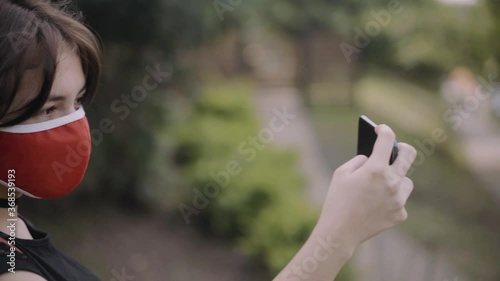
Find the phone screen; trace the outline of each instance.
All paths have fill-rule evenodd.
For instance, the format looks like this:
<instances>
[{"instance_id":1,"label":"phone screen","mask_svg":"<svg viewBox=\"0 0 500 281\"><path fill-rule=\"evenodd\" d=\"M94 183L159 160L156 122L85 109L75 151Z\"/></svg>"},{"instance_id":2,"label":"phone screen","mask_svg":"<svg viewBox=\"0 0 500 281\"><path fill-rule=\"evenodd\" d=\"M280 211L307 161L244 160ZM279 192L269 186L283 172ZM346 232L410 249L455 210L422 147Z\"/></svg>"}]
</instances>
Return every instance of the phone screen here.
<instances>
[{"instance_id":1,"label":"phone screen","mask_svg":"<svg viewBox=\"0 0 500 281\"><path fill-rule=\"evenodd\" d=\"M365 116L363 115L359 117L358 134L358 138L357 155L364 155L370 157L375 143L377 138L377 135L375 131L376 124Z\"/></svg>"},{"instance_id":2,"label":"phone screen","mask_svg":"<svg viewBox=\"0 0 500 281\"><path fill-rule=\"evenodd\" d=\"M367 117L362 114L359 119L358 132L358 138L357 155L364 155L368 157L372 154L373 148L375 144L377 137L375 130L376 124ZM389 163L391 166L397 157L398 153L397 141L395 141Z\"/></svg>"}]
</instances>

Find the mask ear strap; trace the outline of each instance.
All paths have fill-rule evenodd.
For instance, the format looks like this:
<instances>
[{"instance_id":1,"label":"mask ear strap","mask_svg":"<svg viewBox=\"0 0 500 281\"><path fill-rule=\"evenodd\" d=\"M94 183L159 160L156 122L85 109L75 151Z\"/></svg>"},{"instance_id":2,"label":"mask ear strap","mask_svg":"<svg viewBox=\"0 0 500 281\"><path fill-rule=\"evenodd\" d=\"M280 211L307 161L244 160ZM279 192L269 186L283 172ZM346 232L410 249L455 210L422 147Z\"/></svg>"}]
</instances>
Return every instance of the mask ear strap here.
<instances>
[{"instance_id":1,"label":"mask ear strap","mask_svg":"<svg viewBox=\"0 0 500 281\"><path fill-rule=\"evenodd\" d=\"M0 198L0 208L12 208L18 205L20 198L16 198L14 201L6 199L7 198ZM11 203L13 202L14 204Z\"/></svg>"}]
</instances>

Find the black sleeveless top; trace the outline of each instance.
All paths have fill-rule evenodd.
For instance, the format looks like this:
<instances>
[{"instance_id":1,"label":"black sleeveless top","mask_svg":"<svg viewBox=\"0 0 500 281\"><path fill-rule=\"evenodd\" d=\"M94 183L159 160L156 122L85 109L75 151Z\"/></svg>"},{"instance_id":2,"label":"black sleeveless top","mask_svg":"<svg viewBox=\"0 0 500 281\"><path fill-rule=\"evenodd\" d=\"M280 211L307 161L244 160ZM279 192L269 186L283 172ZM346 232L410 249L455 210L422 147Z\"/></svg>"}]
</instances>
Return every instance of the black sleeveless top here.
<instances>
[{"instance_id":1,"label":"black sleeveless top","mask_svg":"<svg viewBox=\"0 0 500 281\"><path fill-rule=\"evenodd\" d=\"M8 271L27 271L32 272L43 277L49 281L97 281L101 280L90 271L75 260L58 251L53 245L47 233L41 231L37 229L27 220L23 217L19 215L18 220L22 218L34 240L15 238L15 247L9 243L10 236L0 230L0 275L9 274L14 274ZM14 251L15 255L14 260L9 256L12 256ZM14 261L13 263L8 263Z\"/></svg>"}]
</instances>

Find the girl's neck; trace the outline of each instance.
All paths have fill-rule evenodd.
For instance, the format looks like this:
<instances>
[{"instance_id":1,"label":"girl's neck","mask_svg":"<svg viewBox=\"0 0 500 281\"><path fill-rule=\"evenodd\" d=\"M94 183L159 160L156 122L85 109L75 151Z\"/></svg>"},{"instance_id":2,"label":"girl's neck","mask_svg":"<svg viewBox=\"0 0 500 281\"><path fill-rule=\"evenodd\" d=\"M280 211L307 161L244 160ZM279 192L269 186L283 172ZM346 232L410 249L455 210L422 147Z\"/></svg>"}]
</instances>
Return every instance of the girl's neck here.
<instances>
[{"instance_id":1,"label":"girl's neck","mask_svg":"<svg viewBox=\"0 0 500 281\"><path fill-rule=\"evenodd\" d=\"M12 208L0 208L0 231L10 235L12 229L16 233L16 237L22 239L33 239L27 228L25 224L18 216L18 205ZM0 183L0 198L4 199L8 199L8 191L6 186ZM18 200L22 196L18 191L15 195Z\"/></svg>"}]
</instances>

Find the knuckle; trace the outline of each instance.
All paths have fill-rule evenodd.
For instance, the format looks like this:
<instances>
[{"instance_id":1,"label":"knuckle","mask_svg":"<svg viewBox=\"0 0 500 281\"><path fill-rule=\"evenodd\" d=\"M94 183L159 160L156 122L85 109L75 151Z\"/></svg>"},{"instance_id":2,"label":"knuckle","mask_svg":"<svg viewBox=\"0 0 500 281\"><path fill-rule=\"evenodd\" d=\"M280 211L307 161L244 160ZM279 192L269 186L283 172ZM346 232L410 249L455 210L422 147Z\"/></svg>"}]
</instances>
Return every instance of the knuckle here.
<instances>
[{"instance_id":1,"label":"knuckle","mask_svg":"<svg viewBox=\"0 0 500 281\"><path fill-rule=\"evenodd\" d=\"M396 193L400 188L400 187L402 180L401 176L400 176L390 171L385 173L385 184L390 193Z\"/></svg>"},{"instance_id":2,"label":"knuckle","mask_svg":"<svg viewBox=\"0 0 500 281\"><path fill-rule=\"evenodd\" d=\"M387 175L387 172L386 167L385 167L381 165L373 165L370 170L371 175L375 178L381 178L386 179Z\"/></svg>"},{"instance_id":3,"label":"knuckle","mask_svg":"<svg viewBox=\"0 0 500 281\"><path fill-rule=\"evenodd\" d=\"M380 135L388 138L395 139L395 134L393 130L388 126L384 124L381 124L378 130L378 134Z\"/></svg>"},{"instance_id":4,"label":"knuckle","mask_svg":"<svg viewBox=\"0 0 500 281\"><path fill-rule=\"evenodd\" d=\"M413 191L414 185L413 181L410 178L406 177L402 179L401 187L409 191L407 192L410 193Z\"/></svg>"},{"instance_id":5,"label":"knuckle","mask_svg":"<svg viewBox=\"0 0 500 281\"><path fill-rule=\"evenodd\" d=\"M411 191L409 192L413 191L414 187L414 183L411 179L407 178L405 178L406 180L407 185L409 190Z\"/></svg>"},{"instance_id":6,"label":"knuckle","mask_svg":"<svg viewBox=\"0 0 500 281\"><path fill-rule=\"evenodd\" d=\"M399 211L399 209L403 209L404 208L406 203L404 199L402 198L398 199L395 202L395 206Z\"/></svg>"},{"instance_id":7,"label":"knuckle","mask_svg":"<svg viewBox=\"0 0 500 281\"><path fill-rule=\"evenodd\" d=\"M395 172L391 170L390 170L386 172L385 173L385 179L388 185L399 185L401 182L402 181L402 177L398 174Z\"/></svg>"},{"instance_id":8,"label":"knuckle","mask_svg":"<svg viewBox=\"0 0 500 281\"><path fill-rule=\"evenodd\" d=\"M406 209L402 208L401 210L396 213L395 218L394 218L397 223L401 223L407 220L408 216Z\"/></svg>"},{"instance_id":9,"label":"knuckle","mask_svg":"<svg viewBox=\"0 0 500 281\"><path fill-rule=\"evenodd\" d=\"M417 154L417 150L412 146L408 144L405 144L403 147L403 149L408 151L408 155L410 162L413 162L416 158Z\"/></svg>"},{"instance_id":10,"label":"knuckle","mask_svg":"<svg viewBox=\"0 0 500 281\"><path fill-rule=\"evenodd\" d=\"M393 194L397 193L400 188L399 189L399 184L395 181L391 181L393 182L388 182L386 186L387 186L387 190L389 191L389 194Z\"/></svg>"}]
</instances>

